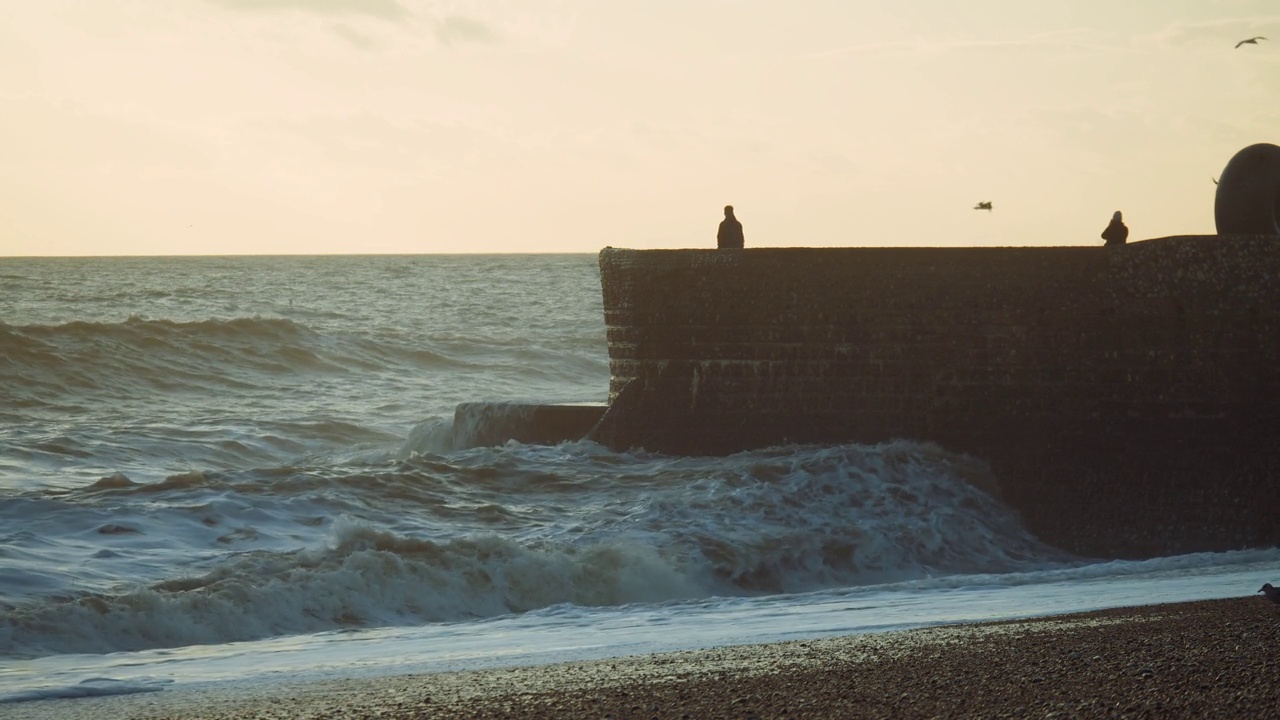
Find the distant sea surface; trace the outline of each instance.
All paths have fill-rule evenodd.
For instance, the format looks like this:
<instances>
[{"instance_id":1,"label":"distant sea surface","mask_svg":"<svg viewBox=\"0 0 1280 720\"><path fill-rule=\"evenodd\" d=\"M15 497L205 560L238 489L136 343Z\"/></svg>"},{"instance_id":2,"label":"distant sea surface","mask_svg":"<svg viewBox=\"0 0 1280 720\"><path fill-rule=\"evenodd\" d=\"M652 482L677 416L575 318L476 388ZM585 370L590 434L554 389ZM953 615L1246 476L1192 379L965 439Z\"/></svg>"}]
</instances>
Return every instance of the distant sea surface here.
<instances>
[{"instance_id":1,"label":"distant sea surface","mask_svg":"<svg viewBox=\"0 0 1280 720\"><path fill-rule=\"evenodd\" d=\"M1058 613L1123 605L1245 595L1280 576L1280 552L1271 548L1112 563L1071 556L1036 541L1010 509L965 481L981 464L916 437L879 445L777 446L725 457L672 457L635 450L619 453L583 440L551 446L477 446L452 426L455 405L475 401L605 402L610 378L595 255L386 256L130 258L0 258L0 717L40 699L532 664Z\"/></svg>"}]
</instances>

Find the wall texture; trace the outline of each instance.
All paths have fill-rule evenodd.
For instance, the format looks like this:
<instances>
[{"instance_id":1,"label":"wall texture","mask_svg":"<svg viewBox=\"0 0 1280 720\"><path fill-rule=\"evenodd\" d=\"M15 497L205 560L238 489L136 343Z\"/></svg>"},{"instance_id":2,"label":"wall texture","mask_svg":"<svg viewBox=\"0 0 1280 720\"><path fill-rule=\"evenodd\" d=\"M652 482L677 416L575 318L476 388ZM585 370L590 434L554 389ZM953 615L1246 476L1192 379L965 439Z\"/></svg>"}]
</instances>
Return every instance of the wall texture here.
<instances>
[{"instance_id":1,"label":"wall texture","mask_svg":"<svg viewBox=\"0 0 1280 720\"><path fill-rule=\"evenodd\" d=\"M610 408L592 436L610 446L684 454L719 454L784 442L878 442L896 438L926 440L987 460L1000 482L1001 493L1043 540L1086 556L1130 557L1280 544L1280 237L1192 236L1156 239L1117 247L1003 248L876 248L635 251L609 248L601 252L600 265L612 374Z\"/></svg>"}]
</instances>

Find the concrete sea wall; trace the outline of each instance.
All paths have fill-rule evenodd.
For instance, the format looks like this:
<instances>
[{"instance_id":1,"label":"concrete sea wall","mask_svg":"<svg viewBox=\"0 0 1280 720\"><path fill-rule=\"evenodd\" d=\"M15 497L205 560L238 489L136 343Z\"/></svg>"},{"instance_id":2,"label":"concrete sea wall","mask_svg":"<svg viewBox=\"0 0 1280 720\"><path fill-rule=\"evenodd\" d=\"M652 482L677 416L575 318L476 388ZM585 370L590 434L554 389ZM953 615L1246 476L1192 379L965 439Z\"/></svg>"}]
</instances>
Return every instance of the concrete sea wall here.
<instances>
[{"instance_id":1,"label":"concrete sea wall","mask_svg":"<svg viewBox=\"0 0 1280 720\"><path fill-rule=\"evenodd\" d=\"M1280 544L1280 237L1190 236L1156 239L1115 247L979 248L881 248L601 251L600 265L612 376L609 410L592 435L609 446L684 454L720 454L785 442L879 442L897 438L931 441L989 462L1004 496L1042 540L1091 557L1135 557Z\"/></svg>"},{"instance_id":2,"label":"concrete sea wall","mask_svg":"<svg viewBox=\"0 0 1280 720\"><path fill-rule=\"evenodd\" d=\"M456 449L502 445L509 441L531 444L551 444L580 439L587 435L599 421L606 410L605 406L594 403L559 404L516 402L469 402L456 405L452 427L451 446Z\"/></svg>"}]
</instances>

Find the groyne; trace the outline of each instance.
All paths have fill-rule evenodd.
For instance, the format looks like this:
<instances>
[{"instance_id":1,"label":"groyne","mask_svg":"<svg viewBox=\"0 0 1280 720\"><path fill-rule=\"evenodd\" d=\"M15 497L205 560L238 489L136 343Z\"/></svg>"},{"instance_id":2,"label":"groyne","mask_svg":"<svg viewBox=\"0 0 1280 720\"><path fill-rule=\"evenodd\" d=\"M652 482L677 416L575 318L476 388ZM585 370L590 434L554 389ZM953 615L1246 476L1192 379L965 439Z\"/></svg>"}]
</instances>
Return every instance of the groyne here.
<instances>
[{"instance_id":1,"label":"groyne","mask_svg":"<svg viewBox=\"0 0 1280 720\"><path fill-rule=\"evenodd\" d=\"M593 403L468 402L456 405L452 427L451 446L456 449L501 445L511 441L527 444L553 444L580 439L587 435L600 420L606 409L604 405Z\"/></svg>"},{"instance_id":2,"label":"groyne","mask_svg":"<svg viewBox=\"0 0 1280 720\"><path fill-rule=\"evenodd\" d=\"M610 405L592 438L618 449L637 447L678 454L721 454L782 443L878 442L901 438L929 441L981 458L991 466L1003 496L1040 538L1065 549L1094 557L1138 557L1280 544L1280 238L1268 236L1181 236L1108 247L931 248L765 248L741 250L602 250L600 267L611 370Z\"/></svg>"}]
</instances>

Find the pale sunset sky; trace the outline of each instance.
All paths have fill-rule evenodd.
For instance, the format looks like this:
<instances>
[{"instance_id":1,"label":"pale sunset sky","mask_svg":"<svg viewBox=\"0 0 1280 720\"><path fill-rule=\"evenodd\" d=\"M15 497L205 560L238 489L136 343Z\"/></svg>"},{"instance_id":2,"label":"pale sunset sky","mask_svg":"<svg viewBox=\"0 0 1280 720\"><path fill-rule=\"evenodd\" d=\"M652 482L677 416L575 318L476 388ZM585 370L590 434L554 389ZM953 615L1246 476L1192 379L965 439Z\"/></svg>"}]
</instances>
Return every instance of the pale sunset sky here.
<instances>
[{"instance_id":1,"label":"pale sunset sky","mask_svg":"<svg viewBox=\"0 0 1280 720\"><path fill-rule=\"evenodd\" d=\"M749 246L934 246L1095 245L1112 212L1122 209L1133 239L1213 232L1213 179L1236 151L1257 142L1280 143L1280 3L1275 0L792 0L109 0L0 0L0 255L87 255L593 252L607 245L636 248L713 247L723 204L735 205ZM1237 41L1259 35L1272 38L1236 48Z\"/></svg>"}]
</instances>

